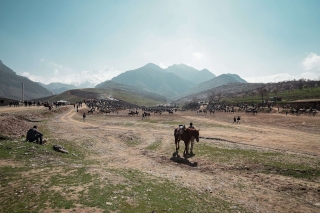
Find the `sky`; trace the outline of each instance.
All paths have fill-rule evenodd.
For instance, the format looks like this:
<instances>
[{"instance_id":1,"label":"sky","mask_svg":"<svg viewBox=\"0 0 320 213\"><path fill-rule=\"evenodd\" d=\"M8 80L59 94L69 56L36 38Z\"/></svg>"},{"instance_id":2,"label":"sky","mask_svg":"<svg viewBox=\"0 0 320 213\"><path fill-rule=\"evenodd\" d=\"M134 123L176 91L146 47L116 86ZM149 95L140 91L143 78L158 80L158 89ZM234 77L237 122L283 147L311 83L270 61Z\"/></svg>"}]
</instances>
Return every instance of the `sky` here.
<instances>
[{"instance_id":1,"label":"sky","mask_svg":"<svg viewBox=\"0 0 320 213\"><path fill-rule=\"evenodd\" d=\"M69 83L76 79L90 75L100 76L101 81L108 80L123 72L141 67L148 63L153 63L165 68L174 64L186 64L200 70L206 68L216 75L227 73L236 74L250 82L266 82L305 78L320 79L320 0L314 0L207 0L136 0L132 1L122 0L24 0L0 0L0 60L18 74L46 83L57 81Z\"/></svg>"}]
</instances>

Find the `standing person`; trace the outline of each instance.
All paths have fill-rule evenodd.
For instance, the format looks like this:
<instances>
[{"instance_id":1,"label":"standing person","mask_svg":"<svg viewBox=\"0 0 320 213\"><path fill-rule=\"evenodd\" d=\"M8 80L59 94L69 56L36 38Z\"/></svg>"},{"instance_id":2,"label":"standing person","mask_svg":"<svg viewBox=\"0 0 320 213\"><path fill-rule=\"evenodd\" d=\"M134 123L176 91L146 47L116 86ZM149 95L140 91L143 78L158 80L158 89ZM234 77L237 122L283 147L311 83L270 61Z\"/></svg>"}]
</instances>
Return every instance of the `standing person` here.
<instances>
[{"instance_id":1,"label":"standing person","mask_svg":"<svg viewBox=\"0 0 320 213\"><path fill-rule=\"evenodd\" d=\"M234 123L236 123L237 120L235 116L233 122Z\"/></svg>"},{"instance_id":2,"label":"standing person","mask_svg":"<svg viewBox=\"0 0 320 213\"><path fill-rule=\"evenodd\" d=\"M190 139L189 143L191 143L190 152L190 154L193 154L193 150L195 137L193 135ZM189 127L187 128L191 129L195 129L195 126L194 128L193 123L190 123Z\"/></svg>"},{"instance_id":3,"label":"standing person","mask_svg":"<svg viewBox=\"0 0 320 213\"><path fill-rule=\"evenodd\" d=\"M85 121L86 115L87 114L83 113L83 123Z\"/></svg>"},{"instance_id":4,"label":"standing person","mask_svg":"<svg viewBox=\"0 0 320 213\"><path fill-rule=\"evenodd\" d=\"M240 116L238 116L237 119L237 123L240 124Z\"/></svg>"},{"instance_id":5,"label":"standing person","mask_svg":"<svg viewBox=\"0 0 320 213\"><path fill-rule=\"evenodd\" d=\"M34 128L29 129L26 136L26 141L32 142L36 141L36 143L40 143L38 144L43 145L42 136L44 135L39 131L38 130L36 125L34 126L32 127Z\"/></svg>"}]
</instances>

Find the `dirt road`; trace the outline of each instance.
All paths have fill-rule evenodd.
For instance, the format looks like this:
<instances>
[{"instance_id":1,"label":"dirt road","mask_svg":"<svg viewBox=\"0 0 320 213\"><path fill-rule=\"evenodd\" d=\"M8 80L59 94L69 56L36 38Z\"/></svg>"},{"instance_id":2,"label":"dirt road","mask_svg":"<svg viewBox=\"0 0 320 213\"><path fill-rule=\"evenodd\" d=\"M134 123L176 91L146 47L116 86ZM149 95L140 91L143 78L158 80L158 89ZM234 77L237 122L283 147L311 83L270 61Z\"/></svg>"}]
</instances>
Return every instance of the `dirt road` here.
<instances>
[{"instance_id":1,"label":"dirt road","mask_svg":"<svg viewBox=\"0 0 320 213\"><path fill-rule=\"evenodd\" d=\"M38 109L43 110L44 108L43 106L37 107L31 106L33 107L27 107L21 106L17 107L1 106L0 109L0 113L18 112L25 111L40 110Z\"/></svg>"},{"instance_id":2,"label":"dirt road","mask_svg":"<svg viewBox=\"0 0 320 213\"><path fill-rule=\"evenodd\" d=\"M300 118L282 115L267 115L249 116L242 114L241 124L232 124L233 115L226 114L206 115L198 115L191 112L184 113L180 112L173 115L152 115L149 120L142 120L140 116L129 117L125 111L115 115L88 115L86 121L82 121L82 113L87 111L81 109L78 114L71 106L67 113L55 117L50 125L51 130L55 132L58 138L77 142L80 146L84 146L98 154L89 157L99 161L101 167L136 169L154 176L165 178L199 193L209 193L213 196L241 206L252 212L320 212L320 188L319 181L311 181L273 174L265 174L257 172L247 172L209 161L196 155L191 158L178 162L172 159L174 149L173 130L179 123L186 124L192 121L196 127L200 129L202 138L200 142L205 144L230 147L236 146L242 149L269 150L275 150L282 153L291 152L305 154L309 157L319 158L320 151L319 128L319 118ZM155 151L151 151L145 148L156 141L161 141L161 148ZM127 140L140 141L134 146L128 145ZM215 138L216 140L206 139L204 138ZM194 151L197 153L197 143Z\"/></svg>"}]
</instances>

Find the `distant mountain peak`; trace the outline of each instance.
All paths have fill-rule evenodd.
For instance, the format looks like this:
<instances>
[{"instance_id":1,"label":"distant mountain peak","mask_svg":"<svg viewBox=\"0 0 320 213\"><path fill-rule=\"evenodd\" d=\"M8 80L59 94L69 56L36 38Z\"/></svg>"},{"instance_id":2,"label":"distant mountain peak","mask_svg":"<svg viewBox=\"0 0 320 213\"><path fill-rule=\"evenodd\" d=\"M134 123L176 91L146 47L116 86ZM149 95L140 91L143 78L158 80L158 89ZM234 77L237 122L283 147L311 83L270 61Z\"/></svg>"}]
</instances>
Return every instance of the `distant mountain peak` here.
<instances>
[{"instance_id":1,"label":"distant mountain peak","mask_svg":"<svg viewBox=\"0 0 320 213\"><path fill-rule=\"evenodd\" d=\"M200 71L200 72L207 71L211 72L207 69L205 68L201 70Z\"/></svg>"},{"instance_id":2,"label":"distant mountain peak","mask_svg":"<svg viewBox=\"0 0 320 213\"><path fill-rule=\"evenodd\" d=\"M181 63L176 65L178 66L191 67L185 64Z\"/></svg>"},{"instance_id":3,"label":"distant mountain peak","mask_svg":"<svg viewBox=\"0 0 320 213\"><path fill-rule=\"evenodd\" d=\"M168 68L180 67L180 68L190 68L191 67L185 64L181 63L180 64L173 64L174 65L168 66ZM192 67L191 68L192 68Z\"/></svg>"},{"instance_id":4,"label":"distant mountain peak","mask_svg":"<svg viewBox=\"0 0 320 213\"><path fill-rule=\"evenodd\" d=\"M149 68L154 68L158 69L160 69L158 68L163 69L157 65L152 63L149 63L144 66L142 67Z\"/></svg>"}]
</instances>

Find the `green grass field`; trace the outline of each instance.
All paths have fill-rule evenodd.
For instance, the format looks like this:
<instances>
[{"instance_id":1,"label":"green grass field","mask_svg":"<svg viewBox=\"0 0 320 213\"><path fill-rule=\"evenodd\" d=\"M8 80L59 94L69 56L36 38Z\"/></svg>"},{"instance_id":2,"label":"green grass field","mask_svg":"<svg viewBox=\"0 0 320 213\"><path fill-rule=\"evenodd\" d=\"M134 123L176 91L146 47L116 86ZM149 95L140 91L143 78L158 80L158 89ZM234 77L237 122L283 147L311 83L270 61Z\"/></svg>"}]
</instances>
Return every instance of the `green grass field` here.
<instances>
[{"instance_id":1,"label":"green grass field","mask_svg":"<svg viewBox=\"0 0 320 213\"><path fill-rule=\"evenodd\" d=\"M277 103L284 104L285 104L291 101L303 99L320 99L320 87L315 87L317 88L304 88L301 90L297 89L289 91L283 92L278 92L277 94L271 93L268 94L264 96L264 100L268 100L268 97L273 97L275 96L283 98L281 99L283 100ZM262 99L261 95L256 95L252 96L247 96L239 98L226 99L222 98L221 100L229 103L261 103Z\"/></svg>"},{"instance_id":2,"label":"green grass field","mask_svg":"<svg viewBox=\"0 0 320 213\"><path fill-rule=\"evenodd\" d=\"M7 140L1 141L0 148L0 160L14 162L18 165L12 166L9 165L0 167L0 184L1 188L0 193L0 204L2 212L40 212L44 209L51 209L58 212L61 209L72 209L80 206L84 208L93 207L101 209L105 212L150 212L155 209L158 212L232 212L229 203L209 195L191 191L179 185L174 184L166 179L158 178L149 175L135 170L118 169L120 170L109 169L107 166L100 167L99 173L90 172L89 169L98 165L99 163L85 158L87 150L72 145L72 142L58 142L69 150L69 154L65 154L53 151L49 145L43 146L27 142L22 142L23 138L18 141L13 141ZM161 141L157 141L147 148L154 151L161 145ZM245 212L241 207L237 207L238 211ZM132 142L128 142L130 146L135 144Z\"/></svg>"}]
</instances>

